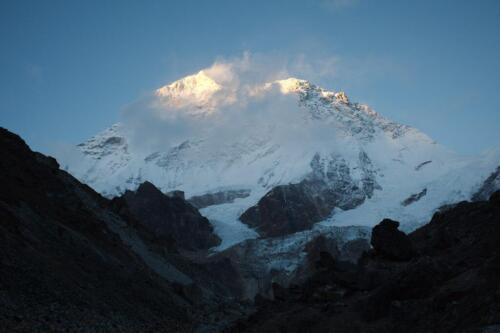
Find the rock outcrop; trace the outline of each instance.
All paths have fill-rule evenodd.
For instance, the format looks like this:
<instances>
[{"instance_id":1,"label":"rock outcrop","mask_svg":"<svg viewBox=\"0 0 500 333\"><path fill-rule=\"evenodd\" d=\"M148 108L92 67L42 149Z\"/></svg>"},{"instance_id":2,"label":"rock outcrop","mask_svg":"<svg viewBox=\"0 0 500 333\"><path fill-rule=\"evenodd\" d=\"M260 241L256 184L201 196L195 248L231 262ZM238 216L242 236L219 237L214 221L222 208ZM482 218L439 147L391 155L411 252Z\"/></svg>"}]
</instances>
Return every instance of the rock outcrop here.
<instances>
[{"instance_id":1,"label":"rock outcrop","mask_svg":"<svg viewBox=\"0 0 500 333\"><path fill-rule=\"evenodd\" d=\"M425 187L423 190L418 193L410 195L410 196L401 202L402 207L403 206L407 206L413 203L418 201L427 194L427 190Z\"/></svg>"},{"instance_id":2,"label":"rock outcrop","mask_svg":"<svg viewBox=\"0 0 500 333\"><path fill-rule=\"evenodd\" d=\"M352 209L363 203L366 198L370 198L376 189L382 189L376 181L376 173L366 152L360 151L356 168L361 169L361 179L355 179L351 174L351 168L345 160L336 156L325 158L316 153L310 164L312 172L306 178L297 184L281 185L274 188L258 201L257 205L249 208L240 216L240 220L256 230L263 237L269 237L280 236L309 229L316 223L328 217L336 206L344 210Z\"/></svg>"},{"instance_id":3,"label":"rock outcrop","mask_svg":"<svg viewBox=\"0 0 500 333\"><path fill-rule=\"evenodd\" d=\"M335 95L336 100L340 102L345 104L349 104L349 100L345 92L341 91L337 93L335 93L334 97Z\"/></svg>"},{"instance_id":4,"label":"rock outcrop","mask_svg":"<svg viewBox=\"0 0 500 333\"><path fill-rule=\"evenodd\" d=\"M177 247L181 249L185 249L193 251L198 250L205 250L220 244L220 239L213 233L213 229L208 220L199 213L198 210L180 196L174 196L170 197L166 195L149 182L145 182L140 185L136 191L127 191L119 198L113 200L114 204L121 207L122 210L127 210L146 228L157 237L167 237L173 239Z\"/></svg>"},{"instance_id":5,"label":"rock outcrop","mask_svg":"<svg viewBox=\"0 0 500 333\"><path fill-rule=\"evenodd\" d=\"M240 220L256 230L263 237L271 237L284 235L311 228L313 224L323 219L328 216L333 208L333 204L328 204L324 199L310 192L306 183L284 185L275 187L260 200L257 205L250 208L241 215Z\"/></svg>"},{"instance_id":6,"label":"rock outcrop","mask_svg":"<svg viewBox=\"0 0 500 333\"><path fill-rule=\"evenodd\" d=\"M427 161L422 162L415 167L415 171L419 171L421 169L426 165L430 163L432 163L432 161L431 160L427 160Z\"/></svg>"},{"instance_id":7,"label":"rock outcrop","mask_svg":"<svg viewBox=\"0 0 500 333\"><path fill-rule=\"evenodd\" d=\"M412 243L409 237L402 231L398 230L399 222L388 219L385 219L372 229L371 243L375 252L384 257L395 260L408 260L412 258L414 252Z\"/></svg>"},{"instance_id":8,"label":"rock outcrop","mask_svg":"<svg viewBox=\"0 0 500 333\"><path fill-rule=\"evenodd\" d=\"M192 196L188 200L192 205L199 209L201 209L209 206L222 204L227 203L231 203L235 200L239 198L247 198L250 194L250 190L246 189L242 189L238 190L230 190L214 192L207 193L202 195Z\"/></svg>"}]
</instances>

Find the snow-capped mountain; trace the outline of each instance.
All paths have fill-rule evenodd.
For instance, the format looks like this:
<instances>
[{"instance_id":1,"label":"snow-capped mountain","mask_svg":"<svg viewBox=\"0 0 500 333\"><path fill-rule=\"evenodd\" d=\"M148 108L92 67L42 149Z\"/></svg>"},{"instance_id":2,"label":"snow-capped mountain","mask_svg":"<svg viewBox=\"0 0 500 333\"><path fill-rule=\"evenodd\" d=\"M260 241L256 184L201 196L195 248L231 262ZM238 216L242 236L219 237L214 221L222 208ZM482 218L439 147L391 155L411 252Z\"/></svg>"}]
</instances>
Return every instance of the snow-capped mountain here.
<instances>
[{"instance_id":1,"label":"snow-capped mountain","mask_svg":"<svg viewBox=\"0 0 500 333\"><path fill-rule=\"evenodd\" d=\"M461 156L437 143L417 129L390 121L374 111L368 106L350 101L345 93L326 90L304 80L291 78L255 84L240 82L230 68L210 68L160 88L141 107L160 128L165 123L165 130L152 145L148 132L129 121L118 123L78 146L82 158L61 160L75 176L106 196L114 196L135 188L144 181L150 181L165 192L181 190L196 203L204 202L201 212L208 217L222 241L221 249L261 234L270 235L284 234L311 228L354 225L370 226L387 217L401 221L409 229L429 219L430 215L443 205L471 198L500 163L500 149L495 149L478 156ZM265 216L265 196L274 200L273 194L285 202L287 191L276 194L272 189L291 184L296 186L293 190L299 201L306 196L318 214L309 217L311 224L292 229L279 227L268 232L265 227L273 217ZM172 128L186 128L181 134L169 135ZM247 211L249 219L239 217ZM143 112L139 107L134 114Z\"/></svg>"}]
</instances>

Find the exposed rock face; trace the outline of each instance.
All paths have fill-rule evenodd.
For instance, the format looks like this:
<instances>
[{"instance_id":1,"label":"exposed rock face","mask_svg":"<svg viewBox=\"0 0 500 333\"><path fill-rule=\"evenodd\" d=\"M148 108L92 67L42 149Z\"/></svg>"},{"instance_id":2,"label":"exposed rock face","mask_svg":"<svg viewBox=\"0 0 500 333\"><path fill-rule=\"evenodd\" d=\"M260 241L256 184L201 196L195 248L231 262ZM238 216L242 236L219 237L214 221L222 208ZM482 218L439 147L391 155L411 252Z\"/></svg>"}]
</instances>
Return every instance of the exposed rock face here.
<instances>
[{"instance_id":1,"label":"exposed rock face","mask_svg":"<svg viewBox=\"0 0 500 333\"><path fill-rule=\"evenodd\" d=\"M357 266L344 264L336 260L333 265L323 265L324 269L316 272L313 277L303 284L280 290L279 299L274 301L260 299L259 308L256 313L234 327L232 332L380 332L406 332L410 333L425 332L489 332L494 330L500 321L500 303L498 283L500 277L500 190L492 195L489 201L460 203L446 211L435 214L430 223L411 233L403 243L411 241L414 251L413 258L409 261L393 260L380 250L382 245L375 241L374 250L366 254ZM402 237L397 230L397 222L385 220L373 230L374 239L391 241Z\"/></svg>"},{"instance_id":2,"label":"exposed rock face","mask_svg":"<svg viewBox=\"0 0 500 333\"><path fill-rule=\"evenodd\" d=\"M430 163L432 163L432 161L430 160L426 161L425 161L417 165L415 168L416 171L419 171L421 168Z\"/></svg>"},{"instance_id":3,"label":"exposed rock face","mask_svg":"<svg viewBox=\"0 0 500 333\"><path fill-rule=\"evenodd\" d=\"M421 192L414 194L411 195L407 198L401 202L402 207L403 206L407 206L419 200L427 194L427 190L425 187Z\"/></svg>"},{"instance_id":4,"label":"exposed rock face","mask_svg":"<svg viewBox=\"0 0 500 333\"><path fill-rule=\"evenodd\" d=\"M259 201L257 205L250 208L241 215L240 220L253 228L263 237L270 237L284 235L311 228L314 223L321 220L330 214L331 210L330 205L326 204L323 199L310 193L308 189L308 184L303 183L299 184L284 185L276 187L269 192Z\"/></svg>"},{"instance_id":5,"label":"exposed rock face","mask_svg":"<svg viewBox=\"0 0 500 333\"><path fill-rule=\"evenodd\" d=\"M179 248L190 250L199 250L206 249L220 244L220 239L213 233L213 229L208 220L199 213L197 209L179 196L170 197L164 194L152 184L148 182L143 182L136 191L126 191L122 197L114 200L115 203L122 201L133 216L157 237L168 237L173 239Z\"/></svg>"},{"instance_id":6,"label":"exposed rock face","mask_svg":"<svg viewBox=\"0 0 500 333\"><path fill-rule=\"evenodd\" d=\"M336 99L340 102L344 103L345 104L349 104L349 100L345 92L341 91L342 92L339 92L334 95Z\"/></svg>"},{"instance_id":7,"label":"exposed rock face","mask_svg":"<svg viewBox=\"0 0 500 333\"><path fill-rule=\"evenodd\" d=\"M500 166L498 166L494 172L487 178L477 192L473 195L472 200L475 201L487 200L487 198L491 196L496 190L500 189Z\"/></svg>"},{"instance_id":8,"label":"exposed rock face","mask_svg":"<svg viewBox=\"0 0 500 333\"><path fill-rule=\"evenodd\" d=\"M274 188L270 191L254 206L250 208L241 215L240 220L252 227L263 237L270 237L284 235L308 229L314 224L328 217L336 206L344 210L354 208L363 203L365 199L371 197L375 189L380 189L375 178L376 173L367 154L362 151L359 155L359 166L362 172L361 180L354 179L351 174L350 167L341 157L323 158L317 153L311 162L312 172L307 178L297 184L282 185Z\"/></svg>"},{"instance_id":9,"label":"exposed rock face","mask_svg":"<svg viewBox=\"0 0 500 333\"><path fill-rule=\"evenodd\" d=\"M371 243L376 253L387 258L397 260L409 260L413 256L414 250L410 238L402 231L398 230L399 222L388 219L385 219L372 229Z\"/></svg>"},{"instance_id":10,"label":"exposed rock face","mask_svg":"<svg viewBox=\"0 0 500 333\"><path fill-rule=\"evenodd\" d=\"M232 203L235 199L248 197L250 194L250 190L246 189L242 189L238 190L231 190L208 193L202 195L190 197L188 200L192 205L199 209L201 209L209 206L221 204L226 203Z\"/></svg>"},{"instance_id":11,"label":"exposed rock face","mask_svg":"<svg viewBox=\"0 0 500 333\"><path fill-rule=\"evenodd\" d=\"M179 198L185 200L185 195L184 191L179 190L175 190L173 191L172 191L165 193L168 197Z\"/></svg>"}]
</instances>

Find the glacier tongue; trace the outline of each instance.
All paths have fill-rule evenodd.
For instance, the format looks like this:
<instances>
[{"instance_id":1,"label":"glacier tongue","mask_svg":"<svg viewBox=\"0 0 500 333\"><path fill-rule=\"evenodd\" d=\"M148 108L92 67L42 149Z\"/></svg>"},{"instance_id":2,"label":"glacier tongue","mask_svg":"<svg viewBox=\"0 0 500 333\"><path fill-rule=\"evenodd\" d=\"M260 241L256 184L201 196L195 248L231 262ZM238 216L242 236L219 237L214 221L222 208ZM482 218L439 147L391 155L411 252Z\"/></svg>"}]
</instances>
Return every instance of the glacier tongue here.
<instances>
[{"instance_id":1,"label":"glacier tongue","mask_svg":"<svg viewBox=\"0 0 500 333\"><path fill-rule=\"evenodd\" d=\"M150 181L163 191L182 190L188 197L223 191L249 191L249 195L229 202L203 208L201 212L210 219L223 241L219 250L248 239L258 237L257 232L238 221L241 214L254 205L268 192L278 185L297 184L318 172L322 172L330 187L350 186L351 190L344 191L331 215L321 222L321 227L355 225L372 226L385 217L401 221L408 229L429 219L430 215L442 205L468 199L500 163L500 149L495 149L485 154L473 157L462 157L431 140L428 136L411 127L395 123L383 117L365 105L351 102L345 93L328 91L304 80L293 79L280 80L256 86L240 84L227 87L226 82L208 72L202 72L158 89L145 106L153 110L150 114L168 113L169 117L154 118L157 123L168 122L170 126L193 126L198 131L189 131L182 139L168 140L149 146L142 144L148 133L138 133L131 122L117 124L78 146L79 158L60 158L63 165L78 178L106 196L114 196L135 188L144 181ZM425 195L408 205L400 205L404 199L426 189ZM336 168L327 167L339 162L343 165ZM351 205L357 199L358 205Z\"/></svg>"}]
</instances>

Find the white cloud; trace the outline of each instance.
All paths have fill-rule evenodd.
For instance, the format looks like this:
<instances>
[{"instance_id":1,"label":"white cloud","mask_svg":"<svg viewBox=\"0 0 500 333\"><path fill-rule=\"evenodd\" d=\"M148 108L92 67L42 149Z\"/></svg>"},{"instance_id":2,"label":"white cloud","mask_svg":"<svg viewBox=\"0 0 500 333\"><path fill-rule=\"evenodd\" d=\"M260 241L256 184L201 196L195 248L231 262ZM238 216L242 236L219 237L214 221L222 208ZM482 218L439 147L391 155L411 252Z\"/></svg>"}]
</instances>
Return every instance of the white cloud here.
<instances>
[{"instance_id":1,"label":"white cloud","mask_svg":"<svg viewBox=\"0 0 500 333\"><path fill-rule=\"evenodd\" d=\"M297 105L297 98L290 93L296 89L300 81L287 79L291 77L307 80L332 91L330 83L323 86L323 82L334 83L336 88L341 88L337 82L345 83L349 81L355 85L374 70L382 66L378 61L368 61L366 65L357 67L361 62L352 59L344 60L337 56L318 57L302 54L294 56L284 56L276 54L251 54L247 52L240 57L228 58L219 58L210 66L153 91L150 95L130 105L124 109L121 121L132 133L131 145L142 151L165 151L171 146L177 145L190 138L210 138L219 142L231 142L245 131L258 131L252 124L269 124L277 127L276 131L281 131L282 135L287 136L294 132L285 126L291 123L302 123L295 117L304 117ZM345 77L353 78L346 81Z\"/></svg>"},{"instance_id":2,"label":"white cloud","mask_svg":"<svg viewBox=\"0 0 500 333\"><path fill-rule=\"evenodd\" d=\"M157 149L165 149L165 144L172 145L178 144L191 137L209 137L215 133L218 141L238 136L241 128L248 128L250 123L265 123L274 124L282 122L284 126L291 117L299 117L296 97L288 95L297 87L297 80L284 80L291 77L304 78L314 80L323 77L333 77L336 73L337 58L333 57L311 60L304 55L290 56L251 54L247 52L240 57L230 58L220 58L209 67L160 88L147 97L125 108L122 121L133 133L133 145L150 152L152 145Z\"/></svg>"}]
</instances>

